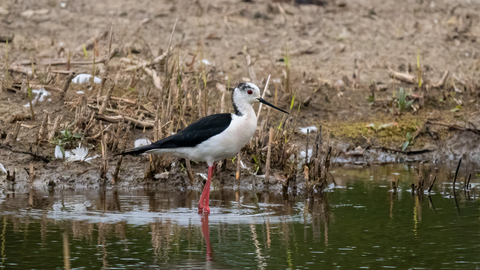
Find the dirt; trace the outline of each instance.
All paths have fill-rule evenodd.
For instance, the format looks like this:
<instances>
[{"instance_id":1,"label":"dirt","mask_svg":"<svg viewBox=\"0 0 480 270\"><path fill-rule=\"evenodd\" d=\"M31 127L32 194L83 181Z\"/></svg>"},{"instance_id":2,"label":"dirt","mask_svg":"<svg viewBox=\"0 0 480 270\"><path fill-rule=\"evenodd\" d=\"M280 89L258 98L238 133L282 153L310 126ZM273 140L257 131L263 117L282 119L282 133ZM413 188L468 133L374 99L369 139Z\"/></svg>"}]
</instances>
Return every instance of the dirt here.
<instances>
[{"instance_id":1,"label":"dirt","mask_svg":"<svg viewBox=\"0 0 480 270\"><path fill-rule=\"evenodd\" d=\"M208 90L208 113L219 113L221 89L249 79L262 89L271 74L267 99L292 112L292 122L295 127L322 126L323 147L332 146L338 162L363 164L411 161L434 161L455 160L462 156L472 162L480 163L479 134L480 117L478 113L480 53L477 39L480 34L480 1L329 1L324 5L298 5L288 1L165 1L152 3L148 1L12 1L3 1L0 6L9 14L0 14L1 36L14 36L13 41L0 44L2 90L0 94L0 143L19 120L24 124L12 149L36 153L53 161L46 163L35 160L29 155L13 153L7 148L0 148L0 161L8 170L17 172L17 182L28 182L27 168L33 161L39 185L57 184L98 185L99 157L91 165L85 162L68 164L53 158L55 145L45 140L37 144L37 133L47 112L52 122L59 115L64 116L55 136L74 121L82 90L89 101L95 99L98 87L90 91L90 86L71 84L65 97L60 93L66 77L65 72L53 79L49 85L55 89L45 101L34 104L35 121L31 117L27 95L14 86L27 79L24 73L12 71L6 74L7 65L21 66L35 73L31 84L41 84L48 80L47 75L67 70L67 65L40 65L42 59L67 58L70 51L71 61L93 61L109 53L109 30L113 26L112 50L118 47L119 51L107 64L96 64L98 77L105 74L115 85L112 96L135 100L146 108L155 110L158 98L152 77L145 73L134 75L120 59L150 60L167 51L171 35L172 52L169 61L182 69L182 76L190 81L189 87L197 89L203 82ZM148 158L127 157L124 161L120 175L124 186L133 186L142 183L149 162ZM422 85L390 79L389 69L418 77L417 62L420 66ZM68 143L67 148L72 149L82 142L90 149L90 155L100 154L100 141L86 138ZM129 148L136 138L154 138L152 129L133 129L126 140ZM186 174L177 163L170 172L170 181L179 185L186 182ZM400 111L396 102L400 87L404 88L413 104ZM229 179L225 185L234 185L235 165L229 161L222 177ZM291 142L304 149L307 135L295 131ZM107 177L111 179L117 159L110 152ZM70 71L92 73L90 65L71 65ZM277 127L282 116L272 111L268 125ZM243 173L249 180L253 165L247 156ZM83 49L81 45L94 36L99 36L95 46ZM450 73L443 87L434 87L447 69ZM134 108L123 104L121 108L132 117L139 117ZM281 168L275 168L275 181L281 182L286 178ZM198 117L192 114L175 126L180 127ZM204 164L194 165L194 172L206 172ZM153 67L160 75L165 72L164 64ZM20 65L23 60L35 60L38 65ZM402 149L408 138L407 133L414 137L406 149ZM154 117L146 115L143 120L153 121ZM411 154L422 150L430 151L419 155ZM178 18L173 34L172 29Z\"/></svg>"}]
</instances>

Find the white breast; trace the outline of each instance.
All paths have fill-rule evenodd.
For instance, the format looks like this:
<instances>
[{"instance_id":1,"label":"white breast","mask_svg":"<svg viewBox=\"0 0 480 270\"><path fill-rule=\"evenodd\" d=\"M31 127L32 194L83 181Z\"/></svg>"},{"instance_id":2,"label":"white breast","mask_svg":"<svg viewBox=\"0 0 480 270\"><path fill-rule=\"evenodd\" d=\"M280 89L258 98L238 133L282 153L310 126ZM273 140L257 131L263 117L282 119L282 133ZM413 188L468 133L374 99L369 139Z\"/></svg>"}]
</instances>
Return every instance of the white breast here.
<instances>
[{"instance_id":1,"label":"white breast","mask_svg":"<svg viewBox=\"0 0 480 270\"><path fill-rule=\"evenodd\" d=\"M198 162L206 162L211 166L214 162L229 158L233 158L248 142L254 134L257 124L257 119L254 113L249 115L238 116L232 113L232 121L226 130L210 138L194 147L187 147L167 149L156 149L148 152L154 154L175 156L182 158L188 158L193 161Z\"/></svg>"},{"instance_id":2,"label":"white breast","mask_svg":"<svg viewBox=\"0 0 480 270\"><path fill-rule=\"evenodd\" d=\"M232 114L232 121L227 129L221 133L207 140L196 146L194 151L198 153L200 160L198 161L205 161L209 164L213 164L213 162L228 158L233 158L252 137L255 131L257 123L256 117L248 117L245 115L240 117L236 115Z\"/></svg>"}]
</instances>

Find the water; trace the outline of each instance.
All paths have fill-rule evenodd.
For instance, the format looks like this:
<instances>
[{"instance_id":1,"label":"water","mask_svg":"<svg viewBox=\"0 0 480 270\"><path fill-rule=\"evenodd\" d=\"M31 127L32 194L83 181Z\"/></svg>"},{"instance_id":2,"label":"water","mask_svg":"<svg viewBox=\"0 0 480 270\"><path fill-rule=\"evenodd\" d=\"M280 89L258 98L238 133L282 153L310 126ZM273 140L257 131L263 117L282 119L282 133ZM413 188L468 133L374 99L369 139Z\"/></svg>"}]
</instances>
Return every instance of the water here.
<instances>
[{"instance_id":1,"label":"water","mask_svg":"<svg viewBox=\"0 0 480 270\"><path fill-rule=\"evenodd\" d=\"M450 176L451 170L440 172L444 179L438 179L431 196L412 196L409 185L418 177L415 168L408 166L387 166L367 169L336 169L333 173L338 186L315 200L307 200L301 196L285 195L275 192L240 191L233 189L220 189L211 192L212 213L208 216L196 214L196 204L200 194L192 191L116 190L57 190L53 191L33 190L27 193L2 192L0 199L0 268L5 269L200 269L335 269L379 269L386 268L409 269L475 269L480 267L480 201L475 193L479 191L478 181L474 179L474 188L469 194L457 189L456 195L458 210L452 193L452 184L446 181ZM396 193L391 190L390 181L400 178L400 186Z\"/></svg>"}]
</instances>

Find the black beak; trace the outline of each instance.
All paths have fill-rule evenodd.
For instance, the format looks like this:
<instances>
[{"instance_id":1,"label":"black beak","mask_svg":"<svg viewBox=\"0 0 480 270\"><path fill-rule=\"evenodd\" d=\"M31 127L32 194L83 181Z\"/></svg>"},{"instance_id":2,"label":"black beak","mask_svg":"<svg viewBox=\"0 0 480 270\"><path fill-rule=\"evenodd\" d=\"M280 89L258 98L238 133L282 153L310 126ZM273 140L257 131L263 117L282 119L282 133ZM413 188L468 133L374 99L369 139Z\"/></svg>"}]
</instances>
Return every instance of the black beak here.
<instances>
[{"instance_id":1,"label":"black beak","mask_svg":"<svg viewBox=\"0 0 480 270\"><path fill-rule=\"evenodd\" d=\"M287 114L289 114L289 113L275 106L261 98L258 98L258 101L271 107L283 112Z\"/></svg>"}]
</instances>

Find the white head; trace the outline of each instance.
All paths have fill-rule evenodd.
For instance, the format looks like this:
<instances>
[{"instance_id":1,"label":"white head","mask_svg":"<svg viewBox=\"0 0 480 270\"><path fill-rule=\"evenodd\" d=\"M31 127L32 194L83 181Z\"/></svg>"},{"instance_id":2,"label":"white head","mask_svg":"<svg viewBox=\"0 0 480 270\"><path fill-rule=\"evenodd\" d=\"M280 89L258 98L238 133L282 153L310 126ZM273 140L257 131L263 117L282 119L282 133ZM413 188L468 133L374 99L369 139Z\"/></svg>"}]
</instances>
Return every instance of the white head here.
<instances>
[{"instance_id":1,"label":"white head","mask_svg":"<svg viewBox=\"0 0 480 270\"><path fill-rule=\"evenodd\" d=\"M251 106L254 102L258 101L274 108L288 114L288 113L278 108L262 99L260 94L260 90L255 84L248 82L244 82L246 83L241 83L235 88L233 93L232 98L235 114L242 115L246 109L245 105L251 108Z\"/></svg>"},{"instance_id":2,"label":"white head","mask_svg":"<svg viewBox=\"0 0 480 270\"><path fill-rule=\"evenodd\" d=\"M261 97L259 88L254 84L252 83L247 82L245 83L241 83L234 89L233 96L233 102L238 105L244 103L252 104L257 101Z\"/></svg>"}]
</instances>

